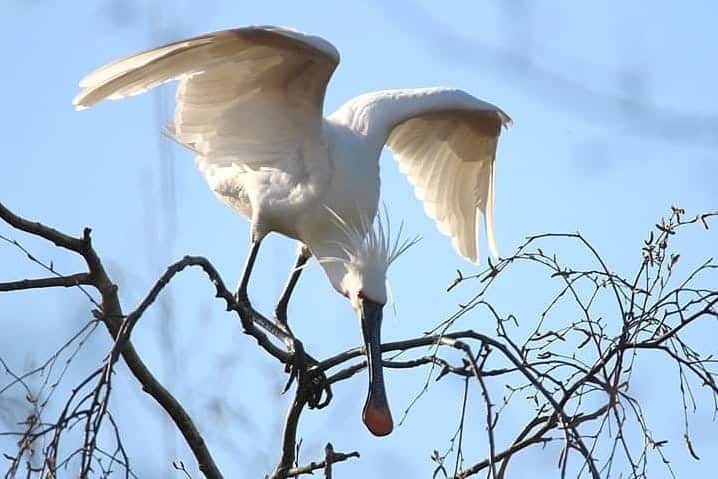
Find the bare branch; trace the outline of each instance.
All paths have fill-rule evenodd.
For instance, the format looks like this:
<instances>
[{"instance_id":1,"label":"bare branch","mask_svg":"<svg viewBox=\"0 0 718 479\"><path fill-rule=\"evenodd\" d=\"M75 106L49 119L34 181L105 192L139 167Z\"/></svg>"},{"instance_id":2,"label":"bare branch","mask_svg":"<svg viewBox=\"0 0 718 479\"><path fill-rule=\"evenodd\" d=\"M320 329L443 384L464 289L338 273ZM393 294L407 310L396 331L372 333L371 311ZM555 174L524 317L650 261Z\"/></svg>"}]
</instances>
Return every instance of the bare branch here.
<instances>
[{"instance_id":1,"label":"bare branch","mask_svg":"<svg viewBox=\"0 0 718 479\"><path fill-rule=\"evenodd\" d=\"M31 279L27 279L11 282L0 283L0 292L4 292L54 287L74 287L80 285L92 285L91 276L87 273L77 273L66 276Z\"/></svg>"},{"instance_id":2,"label":"bare branch","mask_svg":"<svg viewBox=\"0 0 718 479\"><path fill-rule=\"evenodd\" d=\"M325 460L317 462L311 462L306 465L289 469L284 477L297 477L304 474L313 474L314 471L324 469L324 477L331 479L331 466L334 464L345 461L351 458L359 458L360 456L359 452L355 451L348 453L335 452L332 448L331 451L326 453ZM329 451L329 447L327 447L327 451ZM328 470L330 474L326 474ZM332 446L329 443L328 446Z\"/></svg>"},{"instance_id":3,"label":"bare branch","mask_svg":"<svg viewBox=\"0 0 718 479\"><path fill-rule=\"evenodd\" d=\"M85 260L89 268L92 285L102 294L102 311L97 312L98 317L102 320L113 338L118 338L121 330L121 318L124 317L117 293L117 289L108 276L98 256L91 245L90 228L85 228L82 238L74 238L37 222L33 223L17 216L0 203L0 217L13 227L48 240L61 247L80 254ZM132 373L142 386L143 390L152 396L170 416L184 437L194 454L200 469L208 478L218 479L222 477L202 437L191 418L180 404L149 371L128 339L120 351ZM105 409L101 408L102 413L94 424L94 433L89 435L90 429L86 430L85 439L95 438ZM110 372L107 373L105 383L100 382L93 396L97 399L101 387L109 383ZM90 452L83 448L83 457L89 457L96 444L92 443ZM53 469L60 466L54 461L47 465ZM105 405L109 395L109 387L104 398ZM89 462L84 459L83 464L85 468L89 467ZM90 425L89 416L86 423ZM93 407L97 401L93 399Z\"/></svg>"},{"instance_id":4,"label":"bare branch","mask_svg":"<svg viewBox=\"0 0 718 479\"><path fill-rule=\"evenodd\" d=\"M689 429L689 413L696 410L701 390L710 395L718 415L718 360L699 351L686 338L686 333L707 318L718 318L718 292L705 277L718 271L714 259L701 263L679 282L674 276L685 259L668 245L685 225L698 224L708 227L708 219L718 214L713 211L687 218L681 208L673 208L670 216L661 220L644 244L638 274L629 280L611 270L600 254L580 233L545 233L528 237L512 256L491 263L488 269L472 276L460 272L449 290L476 279L479 289L448 318L423 336L382 344L382 353L395 353L382 363L386 368L405 369L430 366L424 388L407 409L427 390L431 378L437 381L452 374L463 378L465 386L459 424L445 455L435 451L431 459L438 463L435 474L449 475L443 463L452 451L457 452L452 478L466 478L485 470L492 479L504 479L511 459L532 445L561 444L558 464L561 476L589 474L593 479L613 476L617 456L633 478L645 477L649 455L655 453L672 475L673 471L663 450L667 440L653 437L638 400L628 394L635 358L645 351L657 351L677 370L683 411L684 432L682 440L691 456L698 457ZM52 473L78 457L83 475L97 468L105 472L118 463L130 477L129 462L117 425L109 409L114 364L121 357L145 390L166 410L191 449L204 476L218 479L221 475L203 439L187 412L147 369L131 343L131 334L139 321L175 276L189 266L201 268L228 309L239 317L244 332L253 337L261 349L283 365L297 386L284 423L279 462L270 478L294 477L320 470L332 478L334 464L359 455L338 453L328 443L324 460L301 466L297 463L299 419L305 407L320 408L331 402L331 385L349 378L366 367L364 348L352 348L319 361L304 352L302 342L246 304L237 301L207 258L187 256L168 267L133 312L124 316L115 287L92 246L89 228L77 239L42 225L24 220L0 205L0 217L16 228L41 237L83 256L90 272L64 276L42 263L55 277L0 283L0 291L88 285L98 290L103 298L95 314L97 320L86 325L41 366L16 375L0 357L0 363L12 379L0 392L14 388L24 392L32 407L19 432L7 433L19 439L18 455L10 456L12 478L23 460L35 454L35 444L47 434L49 440L41 468ZM90 373L72 391L54 424L42 419L45 400L25 380L54 366L61 354L72 356L70 344L81 344L101 320L115 341L103 365ZM532 326L527 336L518 336L519 318L488 303L484 294L512 265L531 265L546 273L547 281L559 282L559 288L536 318L530 318ZM464 469L464 427L469 384L476 384L484 402L488 455ZM496 433L506 422L501 420L520 397L533 409L532 418L517 431L509 447L497 448ZM555 254L545 253L546 243L558 240L574 242L587 254L590 264L577 270L562 262ZM494 335L471 329L453 330L458 320L472 311L495 323ZM62 458L58 454L62 432L80 425L83 445ZM103 422L109 422L115 438L114 449L101 446L98 433ZM463 353L463 364L450 363L447 346ZM641 434L643 443L631 441L628 432ZM33 261L38 261L16 241L10 240ZM566 315L562 307L573 305L575 313ZM596 451L606 451L607 457L597 458ZM495 384L502 381L503 398ZM568 461L577 453L580 463Z\"/></svg>"},{"instance_id":5,"label":"bare branch","mask_svg":"<svg viewBox=\"0 0 718 479\"><path fill-rule=\"evenodd\" d=\"M264 350L284 364L288 364L291 360L291 355L273 344L267 336L254 325L260 324L272 333L282 338L284 334L271 322L252 309L247 308L236 300L234 296L226 287L216 268L205 257L185 256L183 259L169 266L165 272L155 283L145 298L136 309L125 318L121 328L121 334L117 339L115 350L119 350L124 342L128 340L134 327L148 307L154 302L159 294L169 283L174 276L189 266L198 266L206 273L216 290L215 296L225 301L227 311L233 311L238 314L246 334L251 335Z\"/></svg>"}]
</instances>

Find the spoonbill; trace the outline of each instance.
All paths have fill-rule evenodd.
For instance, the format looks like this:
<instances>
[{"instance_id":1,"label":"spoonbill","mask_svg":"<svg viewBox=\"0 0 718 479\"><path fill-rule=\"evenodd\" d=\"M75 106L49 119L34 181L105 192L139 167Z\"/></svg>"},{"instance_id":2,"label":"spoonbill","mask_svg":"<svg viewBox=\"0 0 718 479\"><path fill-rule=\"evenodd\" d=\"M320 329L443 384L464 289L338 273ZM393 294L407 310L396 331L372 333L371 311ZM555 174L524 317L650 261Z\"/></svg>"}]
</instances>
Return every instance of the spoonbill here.
<instances>
[{"instance_id":1,"label":"spoonbill","mask_svg":"<svg viewBox=\"0 0 718 479\"><path fill-rule=\"evenodd\" d=\"M335 47L324 39L282 27L260 26L220 31L178 41L123 58L98 69L83 78L73 104L80 111L104 99L117 99L139 94L166 82L179 79L174 120L165 130L175 141L196 153L196 165L217 197L251 222L250 249L236 297L249 305L247 286L263 238L273 231L300 242L297 260L275 310L277 323L287 327L286 307L306 260L316 257L334 288L349 300L360 320L368 367L369 387L361 417L372 434L383 437L394 429L383 380L380 336L383 305L387 302L386 277L388 265L411 244L393 239L380 220L374 227L380 193L379 156L384 145L390 148L440 232L449 236L459 255L477 262L477 212L484 216L489 252L497 256L494 234L494 165L499 132L512 121L502 110L461 90L445 88L396 89L369 93L354 97L326 119L322 116L326 87L341 57Z\"/></svg>"}]
</instances>

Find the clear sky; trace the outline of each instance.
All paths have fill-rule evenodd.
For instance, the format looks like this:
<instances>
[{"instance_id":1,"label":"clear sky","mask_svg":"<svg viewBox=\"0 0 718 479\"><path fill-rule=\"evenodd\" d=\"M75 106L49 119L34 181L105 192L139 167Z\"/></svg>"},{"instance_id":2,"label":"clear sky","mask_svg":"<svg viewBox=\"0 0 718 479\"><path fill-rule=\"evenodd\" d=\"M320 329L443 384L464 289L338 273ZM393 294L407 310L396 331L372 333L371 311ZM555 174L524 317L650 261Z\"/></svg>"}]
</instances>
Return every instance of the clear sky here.
<instances>
[{"instance_id":1,"label":"clear sky","mask_svg":"<svg viewBox=\"0 0 718 479\"><path fill-rule=\"evenodd\" d=\"M640 241L672 203L696 212L718 206L718 132L717 3L709 1L653 2L491 1L234 2L219 0L202 2L5 0L0 7L0 89L2 148L0 199L16 212L74 234L91 225L95 245L119 286L126 310L136 304L167 264L187 254L207 255L231 285L238 279L247 252L248 224L216 200L194 167L192 155L161 136L161 127L170 115L173 89L107 104L76 114L70 105L81 76L105 62L163 42L218 29L254 24L284 25L327 38L341 51L341 63L329 87L325 106L328 113L356 94L378 89L440 85L458 87L504 108L516 125L501 137L497 162L497 238L501 251L508 254L532 232L581 230L620 272L630 274L639 263ZM197 271L183 274L135 330L133 340L149 364L194 414L227 478L268 473L278 457L278 436L288 399L279 395L284 379L278 366L263 356L212 296L208 283ZM363 458L337 467L339 477L429 476L431 450L444 450L456 425L462 382L453 378L436 384L390 438L371 438L359 420L367 378L361 374L335 388L335 401L327 411L305 413L301 425L303 460L317 459L329 439L339 451L360 450ZM471 284L445 294L457 268L469 273L477 268L459 258L422 209L388 152L381 158L383 197L394 222L404 221L406 230L424 239L389 270L394 306L385 312L384 339L395 340L416 336L449 315L476 289ZM0 296L0 352L20 368L40 359L89 314L89 303L76 291L45 291ZM194 465L183 443L172 435L154 404L130 379L118 382L114 403L140 477L178 477L168 464L175 458ZM317 356L329 355L359 343L358 325L347 302L333 291L316 265L302 278L289 313L294 330ZM698 409L695 444L702 461L693 461L681 443L682 429L674 396L652 397L667 381L649 367L640 381L654 421L675 446L671 457L678 477L691 477L718 467L718 445L709 407ZM295 244L274 235L264 243L250 293L258 309L270 312L292 264ZM554 290L513 276L490 297L504 312L514 311L522 321L534 322L539 302ZM390 399L397 420L422 385L426 372L387 371ZM40 271L7 245L0 244L0 281L41 275ZM61 269L73 273L81 262L0 226L0 234L16 238ZM484 457L483 414L478 393L472 400L476 433L466 452L467 463ZM556 449L517 462L515 472L541 470L555 474ZM696 237L690 245L696 263L718 252L715 232ZM109 341L100 334L89 346L97 362L107 350ZM481 328L490 319L477 312L463 320L461 326ZM665 470L656 466L654 477L664 477Z\"/></svg>"}]
</instances>

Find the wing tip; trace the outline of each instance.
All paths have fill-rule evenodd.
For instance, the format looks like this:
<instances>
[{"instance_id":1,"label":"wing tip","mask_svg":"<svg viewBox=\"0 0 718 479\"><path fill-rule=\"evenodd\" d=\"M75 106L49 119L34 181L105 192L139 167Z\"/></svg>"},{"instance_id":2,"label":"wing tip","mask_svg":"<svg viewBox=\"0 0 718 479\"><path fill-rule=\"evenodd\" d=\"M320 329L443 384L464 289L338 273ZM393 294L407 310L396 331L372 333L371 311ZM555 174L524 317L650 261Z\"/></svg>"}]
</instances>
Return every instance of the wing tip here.
<instances>
[{"instance_id":1,"label":"wing tip","mask_svg":"<svg viewBox=\"0 0 718 479\"><path fill-rule=\"evenodd\" d=\"M492 260L498 260L500 257L493 231L487 235L489 254Z\"/></svg>"},{"instance_id":2,"label":"wing tip","mask_svg":"<svg viewBox=\"0 0 718 479\"><path fill-rule=\"evenodd\" d=\"M468 261L472 264L477 266L481 264L481 256L478 251L478 247L470 248L468 251L462 248L458 244L454 244L454 247L458 254ZM489 257L492 261L496 261L500 258L496 244L489 241L488 247L489 251Z\"/></svg>"},{"instance_id":3,"label":"wing tip","mask_svg":"<svg viewBox=\"0 0 718 479\"><path fill-rule=\"evenodd\" d=\"M480 264L480 258L477 252L473 254L463 254L463 257L467 260L474 265L476 265Z\"/></svg>"},{"instance_id":4,"label":"wing tip","mask_svg":"<svg viewBox=\"0 0 718 479\"><path fill-rule=\"evenodd\" d=\"M88 109L95 105L97 102L97 100L92 98L94 91L88 88L84 88L73 98L72 103L75 111L80 111Z\"/></svg>"},{"instance_id":5,"label":"wing tip","mask_svg":"<svg viewBox=\"0 0 718 479\"><path fill-rule=\"evenodd\" d=\"M84 102L85 92L82 92L73 98L72 104L74 108L75 111L80 111L88 109L91 105L87 103Z\"/></svg>"},{"instance_id":6,"label":"wing tip","mask_svg":"<svg viewBox=\"0 0 718 479\"><path fill-rule=\"evenodd\" d=\"M462 257L473 264L478 264L479 256L475 237L468 241L462 241L459 235L453 236L447 234L447 236L450 236L452 245L455 251Z\"/></svg>"},{"instance_id":7,"label":"wing tip","mask_svg":"<svg viewBox=\"0 0 718 479\"><path fill-rule=\"evenodd\" d=\"M502 124L503 128L507 130L513 127L514 126L514 122L513 121L506 113L499 109L497 109L497 112Z\"/></svg>"},{"instance_id":8,"label":"wing tip","mask_svg":"<svg viewBox=\"0 0 718 479\"><path fill-rule=\"evenodd\" d=\"M477 231L474 236L466 241L462 241L459 236L452 238L452 244L459 255L473 264L478 266L481 262L481 257L478 243L479 237L478 230L481 223L477 221L476 226ZM483 214L486 233L486 239L489 259L497 261L500 257L494 230L493 219L493 213L488 215L480 210L477 210L476 214Z\"/></svg>"}]
</instances>

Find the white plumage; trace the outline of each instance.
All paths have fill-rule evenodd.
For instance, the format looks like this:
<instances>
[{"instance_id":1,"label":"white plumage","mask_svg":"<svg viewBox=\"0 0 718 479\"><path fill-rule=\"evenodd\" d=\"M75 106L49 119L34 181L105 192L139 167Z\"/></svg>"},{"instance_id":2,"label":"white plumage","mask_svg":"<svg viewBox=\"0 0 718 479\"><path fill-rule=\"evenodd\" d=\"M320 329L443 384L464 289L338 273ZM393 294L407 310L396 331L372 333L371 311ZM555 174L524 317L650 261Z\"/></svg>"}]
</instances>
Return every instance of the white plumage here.
<instances>
[{"instance_id":1,"label":"white plumage","mask_svg":"<svg viewBox=\"0 0 718 479\"><path fill-rule=\"evenodd\" d=\"M179 80L174 121L166 130L177 141L195 152L197 164L217 197L250 220L253 246L238 296L242 298L260 241L272 230L301 242L321 263L334 288L351 300L361 317L370 364L370 391L363 418L374 434L387 434L391 429L391 420L383 393L378 341L381 307L386 301L385 276L388 256L370 248L386 241L357 242L370 228L379 204L379 155L384 145L391 149L429 215L463 257L477 262L477 212L485 219L489 251L497 256L494 234L494 160L501 126L510 124L510 118L497 107L456 89L430 88L381 91L355 97L327 118L322 117L326 86L340 59L337 50L323 39L280 27L250 27L211 33L149 50L117 61L99 69L84 78L74 104L80 110L101 101L135 95L168 81ZM361 308L379 305L379 311L372 318ZM284 304L294 286L290 281Z\"/></svg>"}]
</instances>

